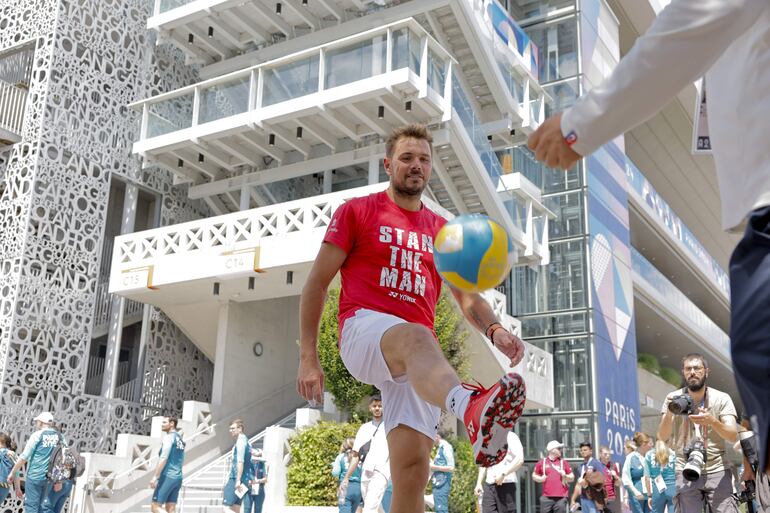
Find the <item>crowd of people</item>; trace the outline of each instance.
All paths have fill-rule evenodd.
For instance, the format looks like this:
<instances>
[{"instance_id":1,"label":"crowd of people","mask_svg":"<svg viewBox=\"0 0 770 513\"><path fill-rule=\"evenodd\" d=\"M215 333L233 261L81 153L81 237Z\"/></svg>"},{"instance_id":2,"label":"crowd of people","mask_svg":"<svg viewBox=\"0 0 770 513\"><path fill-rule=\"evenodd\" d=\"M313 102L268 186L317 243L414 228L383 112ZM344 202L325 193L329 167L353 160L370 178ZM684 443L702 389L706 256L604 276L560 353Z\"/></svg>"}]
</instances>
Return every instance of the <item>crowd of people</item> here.
<instances>
[{"instance_id":1,"label":"crowd of people","mask_svg":"<svg viewBox=\"0 0 770 513\"><path fill-rule=\"evenodd\" d=\"M770 479L757 470L756 446L741 443L740 434L751 434L746 417L740 425L732 400L727 394L707 385L708 365L706 358L699 354L690 354L683 358L682 373L685 386L668 394L663 404L656 437L638 431L625 442L624 455L613 455L609 447L601 446L596 459L592 442L585 440L574 447L582 459L574 468L563 456L564 445L556 439L547 443L544 457L535 463L530 479L539 485L542 493L539 499L540 513L565 513L569 511L621 513L702 513L706 504L712 513L737 513L740 502L746 502L750 512L770 513ZM368 401L372 420L362 425L354 438L344 439L331 473L339 479L338 497L340 513L372 512L390 512L389 490L391 484L388 445L382 430L384 412L381 397L375 395ZM511 513L516 512L518 473L524 462L524 449L516 433L510 430L506 435L507 447L505 457L492 467L480 467L474 491L481 500L481 513ZM438 433L434 440L434 454L429 463L432 494L424 496L424 504L439 513L447 513L455 468L453 447ZM737 467L727 455L728 445L745 458Z\"/></svg>"},{"instance_id":2,"label":"crowd of people","mask_svg":"<svg viewBox=\"0 0 770 513\"><path fill-rule=\"evenodd\" d=\"M75 478L81 474L84 469L83 461L75 449L69 445L60 427L55 424L53 415L49 412L42 412L34 419L35 429L26 442L22 453L17 455L17 445L8 434L0 433L0 505L13 493L18 498L23 500L23 508L26 513L61 513L71 493Z\"/></svg>"}]
</instances>

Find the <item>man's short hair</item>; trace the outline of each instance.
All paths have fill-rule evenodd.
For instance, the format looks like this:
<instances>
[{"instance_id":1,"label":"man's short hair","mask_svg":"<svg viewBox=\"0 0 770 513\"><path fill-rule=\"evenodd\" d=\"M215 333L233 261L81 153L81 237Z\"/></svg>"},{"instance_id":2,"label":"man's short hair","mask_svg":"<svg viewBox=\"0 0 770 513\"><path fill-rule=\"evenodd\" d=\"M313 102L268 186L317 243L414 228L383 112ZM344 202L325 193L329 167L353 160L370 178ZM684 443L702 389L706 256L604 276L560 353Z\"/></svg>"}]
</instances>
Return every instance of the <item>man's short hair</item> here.
<instances>
[{"instance_id":1,"label":"man's short hair","mask_svg":"<svg viewBox=\"0 0 770 513\"><path fill-rule=\"evenodd\" d=\"M169 423L174 425L174 429L176 429L178 424L178 418L174 416L168 416L167 418L166 416L168 423Z\"/></svg>"},{"instance_id":2,"label":"man's short hair","mask_svg":"<svg viewBox=\"0 0 770 513\"><path fill-rule=\"evenodd\" d=\"M381 395L377 394L373 394L375 395L370 396L368 403L369 407L370 406L375 402L382 402L382 400Z\"/></svg>"},{"instance_id":3,"label":"man's short hair","mask_svg":"<svg viewBox=\"0 0 770 513\"><path fill-rule=\"evenodd\" d=\"M709 368L706 358L702 354L698 353L689 353L682 358L682 367L684 368L686 362L692 360L700 360L704 368Z\"/></svg>"},{"instance_id":4,"label":"man's short hair","mask_svg":"<svg viewBox=\"0 0 770 513\"><path fill-rule=\"evenodd\" d=\"M606 451L611 453L611 451L609 447L604 445L601 445L599 448L599 452Z\"/></svg>"},{"instance_id":5,"label":"man's short hair","mask_svg":"<svg viewBox=\"0 0 770 513\"><path fill-rule=\"evenodd\" d=\"M429 130L425 125L416 123L406 125L396 128L391 132L386 141L386 156L388 159L392 158L396 145L399 140L409 138L427 141L432 153L433 145L432 147L433 140L432 135Z\"/></svg>"},{"instance_id":6,"label":"man's short hair","mask_svg":"<svg viewBox=\"0 0 770 513\"><path fill-rule=\"evenodd\" d=\"M235 419L230 423L230 427L234 425L239 428L243 431L244 429L244 423L242 419L238 418L239 419Z\"/></svg>"},{"instance_id":7,"label":"man's short hair","mask_svg":"<svg viewBox=\"0 0 770 513\"><path fill-rule=\"evenodd\" d=\"M582 449L583 447L587 447L591 449L593 449L591 443L587 441L584 441L579 444L579 448Z\"/></svg>"}]
</instances>

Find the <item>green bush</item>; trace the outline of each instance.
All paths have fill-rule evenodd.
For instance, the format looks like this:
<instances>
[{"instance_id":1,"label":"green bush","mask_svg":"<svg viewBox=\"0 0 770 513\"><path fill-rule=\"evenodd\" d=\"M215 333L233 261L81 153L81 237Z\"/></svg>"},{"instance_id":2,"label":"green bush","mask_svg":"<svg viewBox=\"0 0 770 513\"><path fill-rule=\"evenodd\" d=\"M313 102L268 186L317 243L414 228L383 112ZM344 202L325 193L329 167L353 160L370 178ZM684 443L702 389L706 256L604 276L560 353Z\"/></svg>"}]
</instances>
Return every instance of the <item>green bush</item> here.
<instances>
[{"instance_id":1,"label":"green bush","mask_svg":"<svg viewBox=\"0 0 770 513\"><path fill-rule=\"evenodd\" d=\"M453 477L449 500L449 513L476 513L476 497L474 493L474 489L478 474L478 469L474 462L472 448L468 441L454 438L447 439L451 444L454 450L455 461L456 469Z\"/></svg>"},{"instance_id":2,"label":"green bush","mask_svg":"<svg viewBox=\"0 0 770 513\"><path fill-rule=\"evenodd\" d=\"M669 367L661 367L659 374L662 379L676 387L681 386L682 382L682 377L679 371Z\"/></svg>"},{"instance_id":3,"label":"green bush","mask_svg":"<svg viewBox=\"0 0 770 513\"><path fill-rule=\"evenodd\" d=\"M321 422L314 426L301 430L289 440L292 458L288 467L287 484L287 504L297 506L327 506L336 504L337 479L331 474L331 466L338 454L341 443L348 437L354 437L360 424L347 423L343 424L325 422Z\"/></svg>"},{"instance_id":4,"label":"green bush","mask_svg":"<svg viewBox=\"0 0 770 513\"><path fill-rule=\"evenodd\" d=\"M653 355L648 353L638 353L637 358L638 367L640 367L645 370L651 373L656 375L660 375L660 365L657 358Z\"/></svg>"},{"instance_id":5,"label":"green bush","mask_svg":"<svg viewBox=\"0 0 770 513\"><path fill-rule=\"evenodd\" d=\"M463 381L469 380L470 375L469 371L470 361L467 345L469 333L465 326L463 317L454 299L445 287L436 306L435 331L444 355Z\"/></svg>"}]
</instances>

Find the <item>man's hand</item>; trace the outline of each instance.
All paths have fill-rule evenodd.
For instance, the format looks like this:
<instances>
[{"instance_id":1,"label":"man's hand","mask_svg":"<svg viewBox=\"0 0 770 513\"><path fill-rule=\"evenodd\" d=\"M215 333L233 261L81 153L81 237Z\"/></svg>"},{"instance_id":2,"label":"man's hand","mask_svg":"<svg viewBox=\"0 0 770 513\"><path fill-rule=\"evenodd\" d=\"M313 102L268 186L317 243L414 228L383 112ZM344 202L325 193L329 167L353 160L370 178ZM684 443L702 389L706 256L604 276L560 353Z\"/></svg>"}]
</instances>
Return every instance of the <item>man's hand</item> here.
<instances>
[{"instance_id":1,"label":"man's hand","mask_svg":"<svg viewBox=\"0 0 770 513\"><path fill-rule=\"evenodd\" d=\"M698 408L698 413L689 415L689 419L694 423L700 426L704 426L709 427L713 426L717 421L717 420L707 409L703 408Z\"/></svg>"},{"instance_id":2,"label":"man's hand","mask_svg":"<svg viewBox=\"0 0 770 513\"><path fill-rule=\"evenodd\" d=\"M639 493L640 492L635 492L634 494L636 499L640 501L644 499L644 498L643 494Z\"/></svg>"},{"instance_id":3,"label":"man's hand","mask_svg":"<svg viewBox=\"0 0 770 513\"><path fill-rule=\"evenodd\" d=\"M323 402L324 380L323 372L317 355L310 357L301 356L298 372L297 385L297 391L302 397L311 402L315 402L319 404Z\"/></svg>"},{"instance_id":4,"label":"man's hand","mask_svg":"<svg viewBox=\"0 0 770 513\"><path fill-rule=\"evenodd\" d=\"M492 334L492 339L493 345L511 360L510 367L516 366L524 357L524 343L516 336L503 329L496 329Z\"/></svg>"},{"instance_id":5,"label":"man's hand","mask_svg":"<svg viewBox=\"0 0 770 513\"><path fill-rule=\"evenodd\" d=\"M481 496L483 492L482 486L481 485L477 485L474 489L474 494L477 496Z\"/></svg>"},{"instance_id":6,"label":"man's hand","mask_svg":"<svg viewBox=\"0 0 770 513\"><path fill-rule=\"evenodd\" d=\"M155 476L153 476L150 481L149 486L151 489L155 489L157 484L157 477Z\"/></svg>"},{"instance_id":7,"label":"man's hand","mask_svg":"<svg viewBox=\"0 0 770 513\"><path fill-rule=\"evenodd\" d=\"M499 474L495 480L495 484L498 486L500 486L502 485L505 478L505 476L504 474Z\"/></svg>"},{"instance_id":8,"label":"man's hand","mask_svg":"<svg viewBox=\"0 0 770 513\"><path fill-rule=\"evenodd\" d=\"M534 133L529 136L528 141L528 146L534 153L537 160L545 163L548 167L566 169L571 168L582 156L572 150L565 140L560 124L561 118L561 114L557 114L544 121Z\"/></svg>"}]
</instances>

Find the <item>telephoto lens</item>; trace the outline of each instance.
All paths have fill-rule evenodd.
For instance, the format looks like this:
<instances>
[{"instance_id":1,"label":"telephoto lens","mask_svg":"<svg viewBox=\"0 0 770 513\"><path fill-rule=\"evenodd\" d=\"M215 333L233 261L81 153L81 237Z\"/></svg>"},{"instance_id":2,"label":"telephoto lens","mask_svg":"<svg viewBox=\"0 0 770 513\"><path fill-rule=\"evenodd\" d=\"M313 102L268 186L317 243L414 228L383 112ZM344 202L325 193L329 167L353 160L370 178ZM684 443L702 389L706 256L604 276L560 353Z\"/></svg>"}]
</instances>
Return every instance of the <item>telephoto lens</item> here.
<instances>
[{"instance_id":1,"label":"telephoto lens","mask_svg":"<svg viewBox=\"0 0 770 513\"><path fill-rule=\"evenodd\" d=\"M691 396L687 394L683 394L672 398L668 405L669 412L679 415L687 415L693 413L693 402Z\"/></svg>"},{"instance_id":2,"label":"telephoto lens","mask_svg":"<svg viewBox=\"0 0 770 513\"><path fill-rule=\"evenodd\" d=\"M705 448L703 442L700 440L695 440L685 448L684 453L685 457L687 460L682 472L683 478L689 481L697 481L703 471L705 459Z\"/></svg>"}]
</instances>

